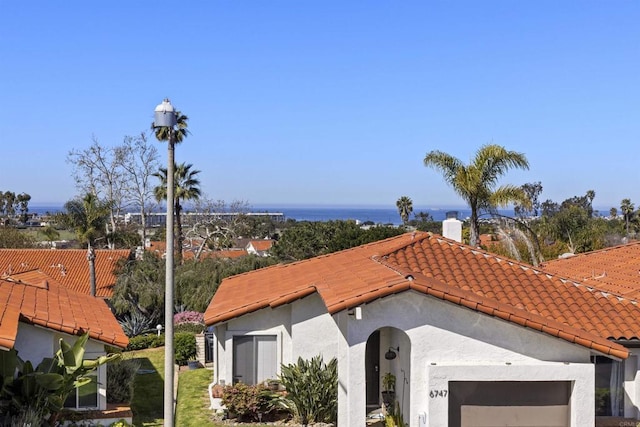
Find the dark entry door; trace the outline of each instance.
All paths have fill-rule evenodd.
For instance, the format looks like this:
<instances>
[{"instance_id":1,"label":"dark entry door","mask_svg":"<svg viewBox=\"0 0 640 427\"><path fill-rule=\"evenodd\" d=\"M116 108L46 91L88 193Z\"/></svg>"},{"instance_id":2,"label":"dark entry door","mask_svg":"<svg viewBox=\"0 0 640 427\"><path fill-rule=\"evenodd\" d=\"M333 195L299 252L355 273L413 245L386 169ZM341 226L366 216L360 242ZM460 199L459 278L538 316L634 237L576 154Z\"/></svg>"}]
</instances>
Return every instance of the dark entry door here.
<instances>
[{"instance_id":1,"label":"dark entry door","mask_svg":"<svg viewBox=\"0 0 640 427\"><path fill-rule=\"evenodd\" d=\"M380 339L380 335L379 331L375 331L369 338L367 341L365 355L366 392L366 405L378 406L380 393L379 384L379 371Z\"/></svg>"}]
</instances>

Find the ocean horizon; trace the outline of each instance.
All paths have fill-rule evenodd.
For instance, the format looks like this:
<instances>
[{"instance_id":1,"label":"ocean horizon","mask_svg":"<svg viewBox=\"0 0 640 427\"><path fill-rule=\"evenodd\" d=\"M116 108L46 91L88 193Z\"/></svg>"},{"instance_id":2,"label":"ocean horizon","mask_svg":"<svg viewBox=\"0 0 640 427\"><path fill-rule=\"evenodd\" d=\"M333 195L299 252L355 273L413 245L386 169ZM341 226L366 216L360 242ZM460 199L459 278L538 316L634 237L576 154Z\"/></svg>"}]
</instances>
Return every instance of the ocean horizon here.
<instances>
[{"instance_id":1,"label":"ocean horizon","mask_svg":"<svg viewBox=\"0 0 640 427\"><path fill-rule=\"evenodd\" d=\"M250 211L257 212L282 213L286 219L293 219L297 221L320 221L343 220L354 220L361 223L370 222L377 224L386 224L401 225L402 221L395 206L373 205L341 205L337 204L325 205L277 204L256 204L249 207ZM432 207L414 206L411 220L416 213L423 212L430 214L435 221L441 221L445 219L448 212L457 212L457 218L463 220L469 217L471 212L468 207L453 206L443 207ZM54 213L63 211L63 206L54 204L36 204L30 207L29 212L39 214ZM499 211L506 215L513 215L513 210Z\"/></svg>"}]
</instances>

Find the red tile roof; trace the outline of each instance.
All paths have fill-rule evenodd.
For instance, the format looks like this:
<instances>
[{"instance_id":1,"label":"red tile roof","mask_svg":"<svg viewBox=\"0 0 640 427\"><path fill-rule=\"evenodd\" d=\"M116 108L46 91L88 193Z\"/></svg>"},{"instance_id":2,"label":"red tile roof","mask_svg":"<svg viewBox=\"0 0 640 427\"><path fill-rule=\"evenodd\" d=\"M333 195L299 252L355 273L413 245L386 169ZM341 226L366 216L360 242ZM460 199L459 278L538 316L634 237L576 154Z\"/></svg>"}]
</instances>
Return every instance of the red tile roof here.
<instances>
[{"instance_id":1,"label":"red tile roof","mask_svg":"<svg viewBox=\"0 0 640 427\"><path fill-rule=\"evenodd\" d=\"M273 245L273 240L264 239L262 240L252 240L249 244L257 251L263 252L264 251L268 251Z\"/></svg>"},{"instance_id":2,"label":"red tile roof","mask_svg":"<svg viewBox=\"0 0 640 427\"><path fill-rule=\"evenodd\" d=\"M586 285L618 295L637 300L640 299L640 242L634 242L628 244L575 255L565 258L548 261L541 265L544 270L554 274L576 280Z\"/></svg>"},{"instance_id":3,"label":"red tile roof","mask_svg":"<svg viewBox=\"0 0 640 427\"><path fill-rule=\"evenodd\" d=\"M244 249L230 249L226 250L214 250L216 251L206 250L200 254L200 259L209 258L227 258L232 259L247 256L248 252ZM166 241L154 241L149 248L145 249L161 257L165 257L166 247ZM183 249L183 260L191 260L195 258L195 251Z\"/></svg>"},{"instance_id":4,"label":"red tile roof","mask_svg":"<svg viewBox=\"0 0 640 427\"><path fill-rule=\"evenodd\" d=\"M72 290L89 295L90 291L89 266L87 259L87 251L79 249L0 249L0 275L10 275L21 272L37 269ZM96 250L95 268L96 272L96 296L106 298L112 297L113 292L112 288L116 281L116 277L113 272L117 262L122 258L128 258L132 252L128 250Z\"/></svg>"},{"instance_id":5,"label":"red tile roof","mask_svg":"<svg viewBox=\"0 0 640 427\"><path fill-rule=\"evenodd\" d=\"M412 290L426 294L579 344L603 353L625 358L628 350L608 339L637 339L640 335L640 308L633 302L604 294L577 283L560 279L528 265L520 263L428 233L407 234L347 250L295 263L275 266L225 279L212 300L205 314L205 322L209 325L222 322L262 308L279 306L317 292L324 302L329 313L335 313L391 294Z\"/></svg>"},{"instance_id":6,"label":"red tile roof","mask_svg":"<svg viewBox=\"0 0 640 427\"><path fill-rule=\"evenodd\" d=\"M0 278L0 348L11 349L15 343L18 331L18 323L22 322L74 335L79 335L88 331L91 338L107 344L123 348L127 347L128 339L104 300L74 291L38 270L31 270Z\"/></svg>"}]
</instances>

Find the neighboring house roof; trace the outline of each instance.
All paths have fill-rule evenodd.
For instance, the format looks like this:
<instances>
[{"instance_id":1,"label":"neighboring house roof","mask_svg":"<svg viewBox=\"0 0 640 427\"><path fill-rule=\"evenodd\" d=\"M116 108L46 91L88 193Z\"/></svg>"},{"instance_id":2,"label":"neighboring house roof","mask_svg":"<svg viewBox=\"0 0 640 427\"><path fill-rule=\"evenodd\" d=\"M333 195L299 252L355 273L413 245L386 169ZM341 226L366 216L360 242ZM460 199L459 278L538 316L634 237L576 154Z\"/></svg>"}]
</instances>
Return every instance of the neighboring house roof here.
<instances>
[{"instance_id":1,"label":"neighboring house roof","mask_svg":"<svg viewBox=\"0 0 640 427\"><path fill-rule=\"evenodd\" d=\"M25 271L37 269L54 279L61 284L75 291L88 295L90 294L90 282L89 267L86 250L78 249L0 249L0 275L11 275ZM96 257L95 261L96 279L96 297L111 298L116 280L114 272L117 261L130 256L131 250L95 250Z\"/></svg>"},{"instance_id":2,"label":"neighboring house roof","mask_svg":"<svg viewBox=\"0 0 640 427\"><path fill-rule=\"evenodd\" d=\"M124 348L128 345L128 339L104 300L74 291L38 270L31 270L0 278L0 348L9 349L14 347L18 331L18 323L22 322L73 335L79 335L88 331L91 338L113 346Z\"/></svg>"},{"instance_id":3,"label":"neighboring house roof","mask_svg":"<svg viewBox=\"0 0 640 427\"><path fill-rule=\"evenodd\" d=\"M205 324L212 325L267 307L276 307L317 292L324 302L328 312L332 314L396 293L411 290L436 297L498 318L540 331L603 353L623 358L628 356L628 350L608 339L637 339L640 334L640 308L630 301L611 296L574 282L555 277L531 266L485 252L430 233L404 234L404 235L342 251L290 264L279 265L227 278L221 284L205 313Z\"/></svg>"},{"instance_id":4,"label":"neighboring house roof","mask_svg":"<svg viewBox=\"0 0 640 427\"><path fill-rule=\"evenodd\" d=\"M586 285L635 300L640 299L640 242L633 242L628 244L617 246L548 261L542 264L541 268L551 273L576 280Z\"/></svg>"},{"instance_id":5,"label":"neighboring house roof","mask_svg":"<svg viewBox=\"0 0 640 427\"><path fill-rule=\"evenodd\" d=\"M255 251L261 252L268 251L273 245L273 240L267 239L265 240L252 240L247 246L248 249L250 244L250 246L252 246Z\"/></svg>"},{"instance_id":6,"label":"neighboring house roof","mask_svg":"<svg viewBox=\"0 0 640 427\"><path fill-rule=\"evenodd\" d=\"M247 256L248 252L244 249L229 249L227 250L218 250L214 251L208 250L203 251L200 255L200 259L209 258L227 258L232 259ZM164 257L166 252L166 242L162 241L154 241L149 248L145 248L151 252L155 252L159 257ZM192 250L183 250L183 260L190 260L195 258L195 252Z\"/></svg>"}]
</instances>

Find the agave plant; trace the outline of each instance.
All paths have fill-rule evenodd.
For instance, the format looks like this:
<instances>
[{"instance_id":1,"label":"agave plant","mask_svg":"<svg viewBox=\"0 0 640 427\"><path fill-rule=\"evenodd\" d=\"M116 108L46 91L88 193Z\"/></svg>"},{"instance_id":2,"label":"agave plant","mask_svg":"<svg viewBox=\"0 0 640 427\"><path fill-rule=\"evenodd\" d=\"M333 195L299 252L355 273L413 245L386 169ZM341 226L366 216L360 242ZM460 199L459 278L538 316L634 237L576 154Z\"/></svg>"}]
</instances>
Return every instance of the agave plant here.
<instances>
[{"instance_id":1,"label":"agave plant","mask_svg":"<svg viewBox=\"0 0 640 427\"><path fill-rule=\"evenodd\" d=\"M119 322L125 334L129 337L134 337L146 333L154 331L154 329L151 320L138 311L132 311L131 313L122 317Z\"/></svg>"}]
</instances>

